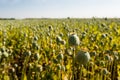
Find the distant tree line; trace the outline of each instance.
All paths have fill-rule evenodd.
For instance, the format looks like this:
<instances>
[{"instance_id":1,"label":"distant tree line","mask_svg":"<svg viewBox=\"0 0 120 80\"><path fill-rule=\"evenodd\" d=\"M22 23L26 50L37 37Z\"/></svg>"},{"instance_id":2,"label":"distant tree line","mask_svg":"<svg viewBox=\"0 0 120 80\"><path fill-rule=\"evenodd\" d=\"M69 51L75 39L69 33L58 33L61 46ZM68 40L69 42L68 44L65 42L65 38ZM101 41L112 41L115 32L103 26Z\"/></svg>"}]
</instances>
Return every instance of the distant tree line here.
<instances>
[{"instance_id":1,"label":"distant tree line","mask_svg":"<svg viewBox=\"0 0 120 80\"><path fill-rule=\"evenodd\" d=\"M0 20L15 20L15 18L0 18Z\"/></svg>"}]
</instances>

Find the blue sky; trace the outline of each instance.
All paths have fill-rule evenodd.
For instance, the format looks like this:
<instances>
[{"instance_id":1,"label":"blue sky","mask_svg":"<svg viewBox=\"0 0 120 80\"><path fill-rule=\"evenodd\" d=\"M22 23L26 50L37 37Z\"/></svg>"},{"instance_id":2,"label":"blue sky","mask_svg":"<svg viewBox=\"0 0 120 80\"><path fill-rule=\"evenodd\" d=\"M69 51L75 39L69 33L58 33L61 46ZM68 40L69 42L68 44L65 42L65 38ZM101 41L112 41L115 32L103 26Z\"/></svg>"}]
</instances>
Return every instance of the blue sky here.
<instances>
[{"instance_id":1,"label":"blue sky","mask_svg":"<svg viewBox=\"0 0 120 80\"><path fill-rule=\"evenodd\" d=\"M94 17L120 17L120 0L0 0L0 17L6 17L11 18L9 17L22 18L31 17L31 18L35 17L36 18L46 17L55 18L65 18L69 16L70 17L77 17L81 18Z\"/></svg>"}]
</instances>

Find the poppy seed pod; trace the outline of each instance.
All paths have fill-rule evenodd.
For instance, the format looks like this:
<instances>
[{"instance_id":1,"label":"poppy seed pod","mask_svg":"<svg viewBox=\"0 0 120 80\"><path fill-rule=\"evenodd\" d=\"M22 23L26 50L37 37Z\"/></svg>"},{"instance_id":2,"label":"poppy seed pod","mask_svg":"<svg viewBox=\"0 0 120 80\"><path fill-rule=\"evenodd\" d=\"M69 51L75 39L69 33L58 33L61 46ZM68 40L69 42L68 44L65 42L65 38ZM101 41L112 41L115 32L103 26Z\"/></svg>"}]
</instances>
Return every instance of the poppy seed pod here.
<instances>
[{"instance_id":1,"label":"poppy seed pod","mask_svg":"<svg viewBox=\"0 0 120 80\"><path fill-rule=\"evenodd\" d=\"M105 55L105 60L110 61L110 56L109 55Z\"/></svg>"},{"instance_id":2,"label":"poppy seed pod","mask_svg":"<svg viewBox=\"0 0 120 80\"><path fill-rule=\"evenodd\" d=\"M39 60L40 56L39 53L35 53L34 55L34 59L37 60Z\"/></svg>"},{"instance_id":3,"label":"poppy seed pod","mask_svg":"<svg viewBox=\"0 0 120 80\"><path fill-rule=\"evenodd\" d=\"M106 38L107 36L107 34L103 34L102 33L101 38Z\"/></svg>"},{"instance_id":4,"label":"poppy seed pod","mask_svg":"<svg viewBox=\"0 0 120 80\"><path fill-rule=\"evenodd\" d=\"M70 36L69 34L69 38L68 41L70 45L71 46L75 46L80 44L80 42L79 37L75 34L71 34Z\"/></svg>"},{"instance_id":5,"label":"poppy seed pod","mask_svg":"<svg viewBox=\"0 0 120 80\"><path fill-rule=\"evenodd\" d=\"M64 56L63 55L62 53L61 53L57 55L57 59L60 60L62 60Z\"/></svg>"},{"instance_id":6,"label":"poppy seed pod","mask_svg":"<svg viewBox=\"0 0 120 80\"><path fill-rule=\"evenodd\" d=\"M15 71L15 69L13 67L9 69L9 73L14 73Z\"/></svg>"},{"instance_id":7,"label":"poppy seed pod","mask_svg":"<svg viewBox=\"0 0 120 80\"><path fill-rule=\"evenodd\" d=\"M106 68L102 70L102 73L105 75L109 73L107 69Z\"/></svg>"},{"instance_id":8,"label":"poppy seed pod","mask_svg":"<svg viewBox=\"0 0 120 80\"><path fill-rule=\"evenodd\" d=\"M31 56L31 51L28 51L23 53L24 57Z\"/></svg>"},{"instance_id":9,"label":"poppy seed pod","mask_svg":"<svg viewBox=\"0 0 120 80\"><path fill-rule=\"evenodd\" d=\"M94 52L90 52L90 56L96 56L96 51L92 51Z\"/></svg>"},{"instance_id":10,"label":"poppy seed pod","mask_svg":"<svg viewBox=\"0 0 120 80\"><path fill-rule=\"evenodd\" d=\"M61 70L61 65L59 63L57 66L58 71L59 70Z\"/></svg>"},{"instance_id":11,"label":"poppy seed pod","mask_svg":"<svg viewBox=\"0 0 120 80\"><path fill-rule=\"evenodd\" d=\"M115 60L119 60L119 56L115 55L114 58Z\"/></svg>"},{"instance_id":12,"label":"poppy seed pod","mask_svg":"<svg viewBox=\"0 0 120 80\"><path fill-rule=\"evenodd\" d=\"M38 39L37 35L36 37L35 35L34 40L37 41Z\"/></svg>"},{"instance_id":13,"label":"poppy seed pod","mask_svg":"<svg viewBox=\"0 0 120 80\"><path fill-rule=\"evenodd\" d=\"M62 37L63 37L63 33L58 34Z\"/></svg>"},{"instance_id":14,"label":"poppy seed pod","mask_svg":"<svg viewBox=\"0 0 120 80\"><path fill-rule=\"evenodd\" d=\"M87 64L87 63L90 59L90 54L87 52L83 51L79 51L77 55L76 54L75 59L80 65L83 64Z\"/></svg>"},{"instance_id":15,"label":"poppy seed pod","mask_svg":"<svg viewBox=\"0 0 120 80\"><path fill-rule=\"evenodd\" d=\"M101 66L105 66L105 61L100 61L99 64Z\"/></svg>"},{"instance_id":16,"label":"poppy seed pod","mask_svg":"<svg viewBox=\"0 0 120 80\"><path fill-rule=\"evenodd\" d=\"M63 40L62 39L61 44L65 45L67 43L65 42L67 41Z\"/></svg>"},{"instance_id":17,"label":"poppy seed pod","mask_svg":"<svg viewBox=\"0 0 120 80\"><path fill-rule=\"evenodd\" d=\"M49 27L49 31L52 31L53 29L52 25L47 26Z\"/></svg>"},{"instance_id":18,"label":"poppy seed pod","mask_svg":"<svg viewBox=\"0 0 120 80\"><path fill-rule=\"evenodd\" d=\"M62 39L60 36L57 36L56 39L57 44L61 43Z\"/></svg>"}]
</instances>

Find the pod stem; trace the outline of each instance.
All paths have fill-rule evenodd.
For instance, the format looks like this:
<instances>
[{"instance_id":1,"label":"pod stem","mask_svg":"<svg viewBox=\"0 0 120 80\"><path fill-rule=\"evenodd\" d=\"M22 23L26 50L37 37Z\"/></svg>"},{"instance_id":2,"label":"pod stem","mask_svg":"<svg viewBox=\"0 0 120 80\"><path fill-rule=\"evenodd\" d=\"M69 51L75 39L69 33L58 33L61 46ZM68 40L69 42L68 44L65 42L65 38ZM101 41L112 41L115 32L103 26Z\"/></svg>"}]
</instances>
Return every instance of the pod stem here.
<instances>
[{"instance_id":1,"label":"pod stem","mask_svg":"<svg viewBox=\"0 0 120 80\"><path fill-rule=\"evenodd\" d=\"M74 69L75 61L75 47L73 47L73 80L74 80L75 76L75 67Z\"/></svg>"}]
</instances>

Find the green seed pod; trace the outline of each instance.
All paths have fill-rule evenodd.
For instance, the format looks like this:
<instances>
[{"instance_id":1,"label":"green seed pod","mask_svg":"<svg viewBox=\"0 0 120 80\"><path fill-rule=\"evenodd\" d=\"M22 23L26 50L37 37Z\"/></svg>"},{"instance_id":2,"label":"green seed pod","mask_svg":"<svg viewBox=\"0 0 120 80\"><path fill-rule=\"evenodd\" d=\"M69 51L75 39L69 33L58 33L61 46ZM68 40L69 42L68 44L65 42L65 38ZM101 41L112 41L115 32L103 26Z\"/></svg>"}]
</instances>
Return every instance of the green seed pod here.
<instances>
[{"instance_id":1,"label":"green seed pod","mask_svg":"<svg viewBox=\"0 0 120 80\"><path fill-rule=\"evenodd\" d=\"M6 48L5 50L5 47L4 47L0 48L1 53L2 52L5 52Z\"/></svg>"},{"instance_id":2,"label":"green seed pod","mask_svg":"<svg viewBox=\"0 0 120 80\"><path fill-rule=\"evenodd\" d=\"M18 66L18 64L14 64L14 67L17 68Z\"/></svg>"},{"instance_id":3,"label":"green seed pod","mask_svg":"<svg viewBox=\"0 0 120 80\"><path fill-rule=\"evenodd\" d=\"M63 37L63 33L58 34L62 37Z\"/></svg>"},{"instance_id":4,"label":"green seed pod","mask_svg":"<svg viewBox=\"0 0 120 80\"><path fill-rule=\"evenodd\" d=\"M73 34L69 35L69 37L68 42L70 46L76 46L80 44L80 42L79 38L76 34Z\"/></svg>"},{"instance_id":5,"label":"green seed pod","mask_svg":"<svg viewBox=\"0 0 120 80\"><path fill-rule=\"evenodd\" d=\"M102 27L106 27L107 25L104 23L101 24Z\"/></svg>"},{"instance_id":6,"label":"green seed pod","mask_svg":"<svg viewBox=\"0 0 120 80\"><path fill-rule=\"evenodd\" d=\"M37 41L38 39L37 35L36 37L35 35L34 40Z\"/></svg>"},{"instance_id":7,"label":"green seed pod","mask_svg":"<svg viewBox=\"0 0 120 80\"><path fill-rule=\"evenodd\" d=\"M104 61L100 61L100 66L105 66L105 62Z\"/></svg>"},{"instance_id":8,"label":"green seed pod","mask_svg":"<svg viewBox=\"0 0 120 80\"><path fill-rule=\"evenodd\" d=\"M106 68L102 70L103 75L105 75L109 73L107 69Z\"/></svg>"},{"instance_id":9,"label":"green seed pod","mask_svg":"<svg viewBox=\"0 0 120 80\"><path fill-rule=\"evenodd\" d=\"M58 60L57 59L53 59L53 61L56 65L58 62Z\"/></svg>"},{"instance_id":10,"label":"green seed pod","mask_svg":"<svg viewBox=\"0 0 120 80\"><path fill-rule=\"evenodd\" d=\"M31 56L31 51L26 51L28 52L24 52L23 56L24 54L24 57Z\"/></svg>"},{"instance_id":11,"label":"green seed pod","mask_svg":"<svg viewBox=\"0 0 120 80\"><path fill-rule=\"evenodd\" d=\"M90 58L90 54L87 52L81 51L80 50L76 56L75 55L75 59L80 65L83 64L87 64L88 61L89 63Z\"/></svg>"},{"instance_id":12,"label":"green seed pod","mask_svg":"<svg viewBox=\"0 0 120 80\"><path fill-rule=\"evenodd\" d=\"M35 42L32 43L32 48L38 50L40 48L38 44Z\"/></svg>"},{"instance_id":13,"label":"green seed pod","mask_svg":"<svg viewBox=\"0 0 120 80\"><path fill-rule=\"evenodd\" d=\"M60 53L57 55L57 59L60 60L62 60L64 56L62 55L64 54Z\"/></svg>"},{"instance_id":14,"label":"green seed pod","mask_svg":"<svg viewBox=\"0 0 120 80\"><path fill-rule=\"evenodd\" d=\"M82 39L86 37L86 32L83 32L82 35Z\"/></svg>"},{"instance_id":15,"label":"green seed pod","mask_svg":"<svg viewBox=\"0 0 120 80\"><path fill-rule=\"evenodd\" d=\"M115 60L119 60L119 56L115 55L114 58Z\"/></svg>"},{"instance_id":16,"label":"green seed pod","mask_svg":"<svg viewBox=\"0 0 120 80\"><path fill-rule=\"evenodd\" d=\"M105 55L105 60L110 61L110 56L109 55Z\"/></svg>"},{"instance_id":17,"label":"green seed pod","mask_svg":"<svg viewBox=\"0 0 120 80\"><path fill-rule=\"evenodd\" d=\"M111 37L109 37L110 42L112 40L114 39Z\"/></svg>"},{"instance_id":18,"label":"green seed pod","mask_svg":"<svg viewBox=\"0 0 120 80\"><path fill-rule=\"evenodd\" d=\"M110 50L106 50L105 52L106 54L111 55L112 53Z\"/></svg>"},{"instance_id":19,"label":"green seed pod","mask_svg":"<svg viewBox=\"0 0 120 80\"><path fill-rule=\"evenodd\" d=\"M90 52L90 56L96 56L96 51L92 51L94 52Z\"/></svg>"},{"instance_id":20,"label":"green seed pod","mask_svg":"<svg viewBox=\"0 0 120 80\"><path fill-rule=\"evenodd\" d=\"M34 43L33 41L32 46L34 49L37 45L37 43L35 42Z\"/></svg>"},{"instance_id":21,"label":"green seed pod","mask_svg":"<svg viewBox=\"0 0 120 80\"><path fill-rule=\"evenodd\" d=\"M53 29L52 25L47 26L49 27L49 31L52 31Z\"/></svg>"},{"instance_id":22,"label":"green seed pod","mask_svg":"<svg viewBox=\"0 0 120 80\"><path fill-rule=\"evenodd\" d=\"M66 49L65 52L66 53L69 55L72 55L72 51L70 49Z\"/></svg>"},{"instance_id":23,"label":"green seed pod","mask_svg":"<svg viewBox=\"0 0 120 80\"><path fill-rule=\"evenodd\" d=\"M39 53L35 53L34 55L34 59L37 60L39 60L40 56Z\"/></svg>"},{"instance_id":24,"label":"green seed pod","mask_svg":"<svg viewBox=\"0 0 120 80\"><path fill-rule=\"evenodd\" d=\"M15 69L14 68L10 68L9 71L9 73L14 73L15 71Z\"/></svg>"},{"instance_id":25,"label":"green seed pod","mask_svg":"<svg viewBox=\"0 0 120 80\"><path fill-rule=\"evenodd\" d=\"M100 42L100 45L103 46L104 46L104 42Z\"/></svg>"},{"instance_id":26,"label":"green seed pod","mask_svg":"<svg viewBox=\"0 0 120 80\"><path fill-rule=\"evenodd\" d=\"M113 48L116 48L117 46L117 44L113 44Z\"/></svg>"},{"instance_id":27,"label":"green seed pod","mask_svg":"<svg viewBox=\"0 0 120 80\"><path fill-rule=\"evenodd\" d=\"M67 41L63 40L62 39L61 44L65 45L67 43L65 42Z\"/></svg>"},{"instance_id":28,"label":"green seed pod","mask_svg":"<svg viewBox=\"0 0 120 80\"><path fill-rule=\"evenodd\" d=\"M62 39L60 36L57 36L56 39L57 44L61 43Z\"/></svg>"},{"instance_id":29,"label":"green seed pod","mask_svg":"<svg viewBox=\"0 0 120 80\"><path fill-rule=\"evenodd\" d=\"M47 36L51 37L49 36L51 35L50 32L49 33L48 31Z\"/></svg>"},{"instance_id":30,"label":"green seed pod","mask_svg":"<svg viewBox=\"0 0 120 80\"><path fill-rule=\"evenodd\" d=\"M103 34L102 33L101 38L106 38L107 36L107 34Z\"/></svg>"},{"instance_id":31,"label":"green seed pod","mask_svg":"<svg viewBox=\"0 0 120 80\"><path fill-rule=\"evenodd\" d=\"M57 70L61 70L61 65L59 63L57 66Z\"/></svg>"}]
</instances>

